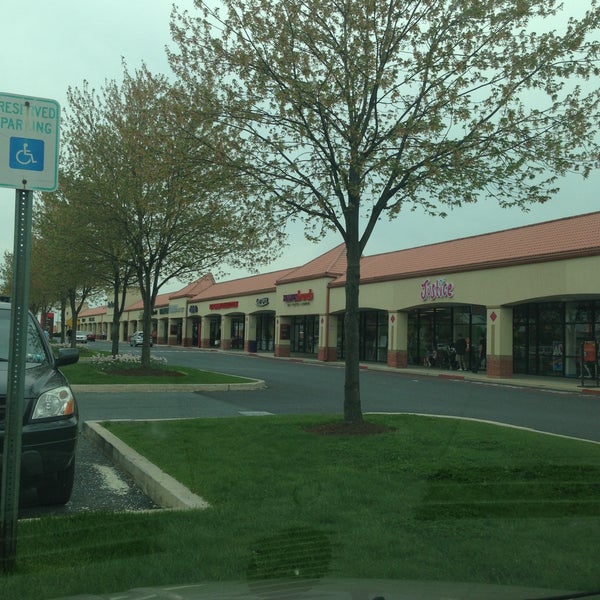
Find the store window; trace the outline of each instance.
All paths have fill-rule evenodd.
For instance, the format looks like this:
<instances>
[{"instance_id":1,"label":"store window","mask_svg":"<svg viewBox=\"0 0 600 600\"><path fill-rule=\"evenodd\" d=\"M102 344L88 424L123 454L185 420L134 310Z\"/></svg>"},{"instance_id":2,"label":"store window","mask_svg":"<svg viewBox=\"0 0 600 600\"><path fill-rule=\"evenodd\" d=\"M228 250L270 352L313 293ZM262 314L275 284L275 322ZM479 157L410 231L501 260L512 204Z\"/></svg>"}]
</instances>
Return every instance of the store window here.
<instances>
[{"instance_id":1,"label":"store window","mask_svg":"<svg viewBox=\"0 0 600 600\"><path fill-rule=\"evenodd\" d=\"M299 317L292 317L291 324L291 352L306 354L317 354L318 348L319 323L317 315L307 315Z\"/></svg>"},{"instance_id":2,"label":"store window","mask_svg":"<svg viewBox=\"0 0 600 600\"><path fill-rule=\"evenodd\" d=\"M362 311L360 314L359 333L360 342L359 355L359 359L369 362L387 362L388 333L387 316L387 311Z\"/></svg>"},{"instance_id":3,"label":"store window","mask_svg":"<svg viewBox=\"0 0 600 600\"><path fill-rule=\"evenodd\" d=\"M256 327L257 351L273 351L274 347L274 338L275 318L271 315L258 315L256 321Z\"/></svg>"},{"instance_id":4,"label":"store window","mask_svg":"<svg viewBox=\"0 0 600 600\"><path fill-rule=\"evenodd\" d=\"M221 340L221 317L214 317L210 319L210 325L209 330L210 334L209 339L211 347L216 347L220 346Z\"/></svg>"},{"instance_id":5,"label":"store window","mask_svg":"<svg viewBox=\"0 0 600 600\"><path fill-rule=\"evenodd\" d=\"M581 348L585 341L600 341L600 301L581 301L531 303L514 307L513 312L513 368L515 373L524 373L548 376L580 377L583 369L585 376L590 365L581 364Z\"/></svg>"},{"instance_id":6,"label":"store window","mask_svg":"<svg viewBox=\"0 0 600 600\"><path fill-rule=\"evenodd\" d=\"M231 325L231 348L234 349L240 350L244 348L244 333L245 321L244 317L236 317L232 318Z\"/></svg>"},{"instance_id":7,"label":"store window","mask_svg":"<svg viewBox=\"0 0 600 600\"><path fill-rule=\"evenodd\" d=\"M598 342L600 338L600 301L577 301L566 303L565 346L565 376L580 378L582 374L587 377L593 377L595 373L595 365L586 364L586 360L582 360L582 347L585 342Z\"/></svg>"},{"instance_id":8,"label":"store window","mask_svg":"<svg viewBox=\"0 0 600 600\"><path fill-rule=\"evenodd\" d=\"M429 356L428 363L441 368L450 368L452 364L452 346L461 334L468 342L468 352L466 359L472 368L484 369L485 365L486 307L478 306L457 306L455 307L431 307L410 311L408 318L408 364L421 365L425 364L425 358Z\"/></svg>"},{"instance_id":9,"label":"store window","mask_svg":"<svg viewBox=\"0 0 600 600\"><path fill-rule=\"evenodd\" d=\"M376 362L387 363L388 338L388 315L387 311L365 311L359 312L359 360L367 362ZM337 353L338 359L343 359L345 355L344 348L344 315L338 315L338 324Z\"/></svg>"}]
</instances>

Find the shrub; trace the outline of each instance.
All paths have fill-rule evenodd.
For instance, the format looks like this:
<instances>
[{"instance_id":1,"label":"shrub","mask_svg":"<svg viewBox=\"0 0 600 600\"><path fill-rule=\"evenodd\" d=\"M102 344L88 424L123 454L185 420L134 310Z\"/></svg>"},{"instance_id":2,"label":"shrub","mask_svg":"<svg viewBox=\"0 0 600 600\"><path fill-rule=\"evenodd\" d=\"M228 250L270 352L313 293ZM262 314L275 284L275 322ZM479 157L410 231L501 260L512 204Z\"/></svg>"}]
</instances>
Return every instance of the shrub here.
<instances>
[{"instance_id":1,"label":"shrub","mask_svg":"<svg viewBox=\"0 0 600 600\"><path fill-rule=\"evenodd\" d=\"M96 354L90 358L90 362L98 369L102 371L137 369L141 367L141 354L135 354L104 355ZM167 365L167 360L163 357L150 357L150 369L166 369Z\"/></svg>"}]
</instances>

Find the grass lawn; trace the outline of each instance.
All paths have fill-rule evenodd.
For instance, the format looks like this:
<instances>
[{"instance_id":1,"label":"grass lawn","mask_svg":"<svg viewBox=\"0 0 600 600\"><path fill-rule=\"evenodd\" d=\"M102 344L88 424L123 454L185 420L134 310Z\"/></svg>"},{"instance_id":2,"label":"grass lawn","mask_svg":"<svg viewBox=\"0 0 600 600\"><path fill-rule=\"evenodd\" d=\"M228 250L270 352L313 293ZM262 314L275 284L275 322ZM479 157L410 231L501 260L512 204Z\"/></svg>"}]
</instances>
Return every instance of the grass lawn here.
<instances>
[{"instance_id":1,"label":"grass lawn","mask_svg":"<svg viewBox=\"0 0 600 600\"><path fill-rule=\"evenodd\" d=\"M81 514L20 523L18 572L0 581L0 598L41 599L146 586L205 581L251 581L297 573L302 577L364 578L485 583L580 590L600 587L600 446L491 425L458 420L407 416L373 416L368 419L395 428L393 432L367 436L331 436L307 432L305 426L326 422L327 418L282 416L107 424L110 430L213 505L204 511L128 514Z\"/></svg>"},{"instance_id":2,"label":"grass lawn","mask_svg":"<svg viewBox=\"0 0 600 600\"><path fill-rule=\"evenodd\" d=\"M177 366L172 366L144 373L137 369L129 368L121 372L103 371L90 362L79 362L73 365L64 366L60 369L65 375L71 384L143 384L147 383L174 384L208 384L231 383L246 383L252 380L244 378L218 373Z\"/></svg>"}]
</instances>

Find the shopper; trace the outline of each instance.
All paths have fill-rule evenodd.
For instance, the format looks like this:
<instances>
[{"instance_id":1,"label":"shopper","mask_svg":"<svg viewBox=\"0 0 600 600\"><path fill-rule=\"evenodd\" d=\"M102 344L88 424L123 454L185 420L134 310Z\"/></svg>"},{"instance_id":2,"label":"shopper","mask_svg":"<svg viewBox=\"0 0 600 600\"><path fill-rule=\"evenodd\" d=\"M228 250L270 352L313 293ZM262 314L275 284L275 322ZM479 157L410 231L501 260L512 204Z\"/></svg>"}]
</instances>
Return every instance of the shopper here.
<instances>
[{"instance_id":1,"label":"shopper","mask_svg":"<svg viewBox=\"0 0 600 600\"><path fill-rule=\"evenodd\" d=\"M467 345L466 341L462 334L459 334L458 338L454 345L455 348L459 371L460 370L466 371L465 356Z\"/></svg>"}]
</instances>

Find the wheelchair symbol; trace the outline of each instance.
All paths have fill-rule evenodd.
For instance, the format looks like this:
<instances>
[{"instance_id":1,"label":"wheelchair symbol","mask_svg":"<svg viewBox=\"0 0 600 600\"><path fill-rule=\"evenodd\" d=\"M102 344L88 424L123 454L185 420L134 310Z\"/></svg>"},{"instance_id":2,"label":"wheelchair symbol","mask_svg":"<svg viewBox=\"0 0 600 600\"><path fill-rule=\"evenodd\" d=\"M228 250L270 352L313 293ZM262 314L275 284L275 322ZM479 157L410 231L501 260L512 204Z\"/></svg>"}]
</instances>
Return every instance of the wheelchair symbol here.
<instances>
[{"instance_id":1,"label":"wheelchair symbol","mask_svg":"<svg viewBox=\"0 0 600 600\"><path fill-rule=\"evenodd\" d=\"M16 160L20 165L27 166L31 164L36 164L36 160L31 152L28 148L28 144L24 143L22 149L17 152L15 156Z\"/></svg>"},{"instance_id":2,"label":"wheelchair symbol","mask_svg":"<svg viewBox=\"0 0 600 600\"><path fill-rule=\"evenodd\" d=\"M23 138L14 138L10 138L9 166L14 169L21 169L37 171L44 171L44 141L40 140Z\"/></svg>"}]
</instances>

